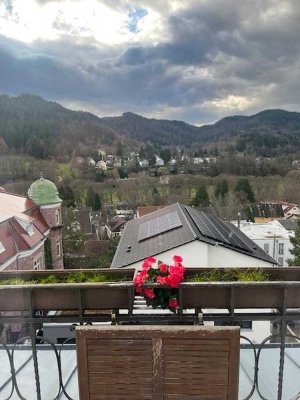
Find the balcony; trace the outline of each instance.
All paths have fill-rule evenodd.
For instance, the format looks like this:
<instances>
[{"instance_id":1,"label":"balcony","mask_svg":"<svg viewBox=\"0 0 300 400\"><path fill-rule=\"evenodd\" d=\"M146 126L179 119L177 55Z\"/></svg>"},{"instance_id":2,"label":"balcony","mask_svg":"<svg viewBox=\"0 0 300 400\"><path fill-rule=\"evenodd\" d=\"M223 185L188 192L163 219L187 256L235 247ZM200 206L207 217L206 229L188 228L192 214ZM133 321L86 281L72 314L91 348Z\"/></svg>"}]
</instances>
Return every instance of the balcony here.
<instances>
[{"instance_id":1,"label":"balcony","mask_svg":"<svg viewBox=\"0 0 300 400\"><path fill-rule=\"evenodd\" d=\"M280 281L252 283L237 282L231 283L183 283L180 288L180 308L176 314L135 308L134 288L130 282L94 284L66 284L52 285L0 286L1 323L11 334L11 344L3 342L0 347L0 399L26 399L31 400L68 399L79 400L76 352L76 347L71 330L77 325L92 324L96 326L111 325L213 325L244 325L251 320L253 324L263 323L272 326L272 334L260 335L259 342L247 331L241 330L240 347L239 399L266 399L289 400L300 398L300 347L300 338L298 334L293 334L289 327L291 323L297 326L300 320L300 284L297 279L300 273L299 268L286 269L282 273ZM63 327L69 332L57 340L42 334L42 328L50 323L58 329ZM23 328L20 334L14 334L14 328L21 323ZM273 273L279 274L279 269Z\"/></svg>"}]
</instances>

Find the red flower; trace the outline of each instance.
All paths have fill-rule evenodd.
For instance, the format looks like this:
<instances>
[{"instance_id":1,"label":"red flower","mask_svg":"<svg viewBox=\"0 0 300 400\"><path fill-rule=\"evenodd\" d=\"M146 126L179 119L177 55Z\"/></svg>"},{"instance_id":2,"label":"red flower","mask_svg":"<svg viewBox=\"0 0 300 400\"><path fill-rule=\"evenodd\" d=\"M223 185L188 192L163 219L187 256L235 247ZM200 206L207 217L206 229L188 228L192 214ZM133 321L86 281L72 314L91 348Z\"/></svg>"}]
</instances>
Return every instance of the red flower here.
<instances>
[{"instance_id":1,"label":"red flower","mask_svg":"<svg viewBox=\"0 0 300 400\"><path fill-rule=\"evenodd\" d=\"M147 275L147 270L142 270L142 271L137 274L139 275L136 275L133 281L135 285L140 286L144 283L146 282L149 277L148 273Z\"/></svg>"},{"instance_id":2,"label":"red flower","mask_svg":"<svg viewBox=\"0 0 300 400\"><path fill-rule=\"evenodd\" d=\"M178 299L177 301L179 287L184 278L185 268L181 265L182 257L178 256L173 256L173 265L170 266L160 261L158 261L153 257L149 257L142 262L142 270L138 272L134 279L134 284L136 289L136 293L143 295L147 302L147 305L151 305L154 307L160 306L163 308L168 308L174 312L179 308ZM156 287L155 289L150 287L144 288L144 284L154 284L163 285L164 287Z\"/></svg>"},{"instance_id":3,"label":"red flower","mask_svg":"<svg viewBox=\"0 0 300 400\"><path fill-rule=\"evenodd\" d=\"M148 257L147 260L150 264L152 264L156 262L156 259L153 257Z\"/></svg>"},{"instance_id":4,"label":"red flower","mask_svg":"<svg viewBox=\"0 0 300 400\"><path fill-rule=\"evenodd\" d=\"M168 284L167 279L169 277L162 277L160 274L158 277L157 275L156 282L163 285L165 284Z\"/></svg>"},{"instance_id":5,"label":"red flower","mask_svg":"<svg viewBox=\"0 0 300 400\"><path fill-rule=\"evenodd\" d=\"M149 288L150 289L144 289L143 292L149 299L151 299L155 298L155 294L153 289Z\"/></svg>"},{"instance_id":6,"label":"red flower","mask_svg":"<svg viewBox=\"0 0 300 400\"><path fill-rule=\"evenodd\" d=\"M135 288L135 292L138 294L142 294L143 291L141 286L139 286Z\"/></svg>"},{"instance_id":7,"label":"red flower","mask_svg":"<svg viewBox=\"0 0 300 400\"><path fill-rule=\"evenodd\" d=\"M170 275L168 278L168 284L169 284L171 288L179 288L180 284L182 280L181 276L177 275Z\"/></svg>"},{"instance_id":8,"label":"red flower","mask_svg":"<svg viewBox=\"0 0 300 400\"><path fill-rule=\"evenodd\" d=\"M173 260L175 264L181 263L183 260L181 256L179 256L175 255L174 257L173 255Z\"/></svg>"},{"instance_id":9,"label":"red flower","mask_svg":"<svg viewBox=\"0 0 300 400\"><path fill-rule=\"evenodd\" d=\"M143 270L147 270L151 268L151 264L147 261L149 260L144 260L142 264L142 266Z\"/></svg>"},{"instance_id":10,"label":"red flower","mask_svg":"<svg viewBox=\"0 0 300 400\"><path fill-rule=\"evenodd\" d=\"M158 265L158 269L162 272L164 273L168 272L168 267L169 269L168 265L165 264L165 263L161 263Z\"/></svg>"},{"instance_id":11,"label":"red flower","mask_svg":"<svg viewBox=\"0 0 300 400\"><path fill-rule=\"evenodd\" d=\"M170 297L169 302L168 304L170 308L177 309L179 308L179 306L178 302L176 298L171 298Z\"/></svg>"}]
</instances>

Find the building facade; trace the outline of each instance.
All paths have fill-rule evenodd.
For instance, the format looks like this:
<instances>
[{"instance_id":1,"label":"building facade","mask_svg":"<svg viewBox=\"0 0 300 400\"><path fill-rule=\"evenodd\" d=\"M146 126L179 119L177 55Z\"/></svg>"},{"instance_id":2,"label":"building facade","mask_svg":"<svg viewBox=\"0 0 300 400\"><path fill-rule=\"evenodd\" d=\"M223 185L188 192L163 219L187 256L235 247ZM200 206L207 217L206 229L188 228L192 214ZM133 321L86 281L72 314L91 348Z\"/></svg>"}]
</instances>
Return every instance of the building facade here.
<instances>
[{"instance_id":1,"label":"building facade","mask_svg":"<svg viewBox=\"0 0 300 400\"><path fill-rule=\"evenodd\" d=\"M28 270L32 269L37 270L49 268L58 269L63 269L62 232L61 209L61 203L56 186L50 181L46 179L41 175L40 179L36 181L30 186L27 197L21 196L3 191L0 192L0 270Z\"/></svg>"}]
</instances>

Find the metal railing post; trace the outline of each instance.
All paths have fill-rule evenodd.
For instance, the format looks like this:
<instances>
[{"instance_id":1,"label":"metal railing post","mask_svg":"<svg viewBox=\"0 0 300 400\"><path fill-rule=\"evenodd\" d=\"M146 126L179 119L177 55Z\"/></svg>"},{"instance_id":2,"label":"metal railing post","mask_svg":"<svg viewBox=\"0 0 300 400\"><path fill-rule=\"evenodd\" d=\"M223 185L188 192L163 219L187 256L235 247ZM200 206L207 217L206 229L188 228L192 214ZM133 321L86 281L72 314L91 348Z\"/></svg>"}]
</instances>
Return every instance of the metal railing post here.
<instances>
[{"instance_id":1,"label":"metal railing post","mask_svg":"<svg viewBox=\"0 0 300 400\"><path fill-rule=\"evenodd\" d=\"M30 332L30 336L32 349L33 359L34 366L35 380L36 386L37 400L42 400L41 394L40 381L38 364L37 351L36 342L36 338L34 324L32 323L30 323L30 329L29 327Z\"/></svg>"},{"instance_id":2,"label":"metal railing post","mask_svg":"<svg viewBox=\"0 0 300 400\"><path fill-rule=\"evenodd\" d=\"M283 379L284 362L285 348L285 344L286 328L287 324L285 320L280 322L280 360L279 367L278 386L278 400L282 400Z\"/></svg>"}]
</instances>

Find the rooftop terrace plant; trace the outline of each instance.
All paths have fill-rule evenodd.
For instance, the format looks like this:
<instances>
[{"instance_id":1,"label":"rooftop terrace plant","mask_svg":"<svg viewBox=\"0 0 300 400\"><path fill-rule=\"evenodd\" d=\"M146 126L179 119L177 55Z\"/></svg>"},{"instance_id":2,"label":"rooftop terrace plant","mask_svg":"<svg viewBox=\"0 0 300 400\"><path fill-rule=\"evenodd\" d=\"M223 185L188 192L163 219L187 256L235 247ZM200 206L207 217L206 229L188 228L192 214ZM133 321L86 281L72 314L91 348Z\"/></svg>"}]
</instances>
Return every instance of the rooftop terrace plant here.
<instances>
[{"instance_id":1,"label":"rooftop terrace plant","mask_svg":"<svg viewBox=\"0 0 300 400\"><path fill-rule=\"evenodd\" d=\"M242 269L233 268L222 270L215 268L208 271L201 272L194 276L190 277L187 281L192 282L235 282L239 281L244 282L252 282L267 281L271 280L267 272L260 268L240 268Z\"/></svg>"},{"instance_id":2,"label":"rooftop terrace plant","mask_svg":"<svg viewBox=\"0 0 300 400\"><path fill-rule=\"evenodd\" d=\"M182 258L179 256L173 256L173 265L168 265L149 256L142 264L142 270L138 273L134 279L134 283L136 288L136 293L141 295L145 298L147 306L151 306L154 308L159 308L168 309L174 312L179 308L178 297L179 299L179 284L183 281L186 268L182 264ZM146 287L150 284L157 284L153 287Z\"/></svg>"},{"instance_id":3,"label":"rooftop terrace plant","mask_svg":"<svg viewBox=\"0 0 300 400\"><path fill-rule=\"evenodd\" d=\"M41 277L33 279L15 278L0 280L0 285L20 285L43 284L71 283L86 283L117 282L127 280L124 276L120 276L111 274L100 274L96 272L79 271L62 276L52 274L45 277Z\"/></svg>"}]
</instances>

